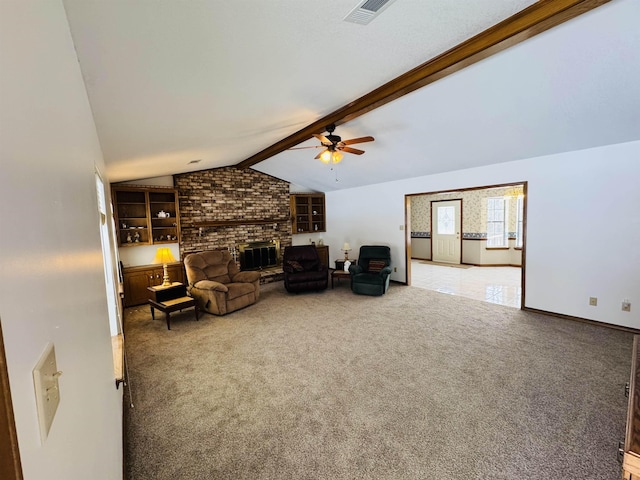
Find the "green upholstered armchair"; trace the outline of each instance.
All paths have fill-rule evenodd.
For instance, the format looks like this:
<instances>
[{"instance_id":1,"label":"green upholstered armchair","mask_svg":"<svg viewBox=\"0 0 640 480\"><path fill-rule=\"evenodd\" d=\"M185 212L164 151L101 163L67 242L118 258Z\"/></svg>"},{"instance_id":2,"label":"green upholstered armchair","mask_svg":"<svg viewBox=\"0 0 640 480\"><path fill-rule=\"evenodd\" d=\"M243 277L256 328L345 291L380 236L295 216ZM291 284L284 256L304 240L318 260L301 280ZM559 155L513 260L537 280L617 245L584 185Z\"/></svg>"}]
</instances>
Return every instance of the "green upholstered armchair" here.
<instances>
[{"instance_id":1,"label":"green upholstered armchair","mask_svg":"<svg viewBox=\"0 0 640 480\"><path fill-rule=\"evenodd\" d=\"M368 245L360 247L357 265L352 265L348 268L351 275L351 284L353 293L368 295L383 295L387 290L389 286L389 279L391 271L390 262L390 248L387 246L380 246Z\"/></svg>"}]
</instances>

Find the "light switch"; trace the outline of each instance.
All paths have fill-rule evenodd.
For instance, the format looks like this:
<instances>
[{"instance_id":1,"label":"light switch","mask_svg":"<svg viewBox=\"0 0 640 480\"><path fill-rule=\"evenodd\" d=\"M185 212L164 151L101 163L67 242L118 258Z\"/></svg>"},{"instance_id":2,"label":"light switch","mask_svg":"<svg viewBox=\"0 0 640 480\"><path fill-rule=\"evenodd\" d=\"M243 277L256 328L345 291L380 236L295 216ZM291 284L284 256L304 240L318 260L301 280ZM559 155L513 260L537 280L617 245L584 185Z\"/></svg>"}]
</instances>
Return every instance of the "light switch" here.
<instances>
[{"instance_id":1,"label":"light switch","mask_svg":"<svg viewBox=\"0 0 640 480\"><path fill-rule=\"evenodd\" d=\"M36 400L41 437L42 443L46 440L60 401L60 395L58 378L62 373L57 368L54 345L49 343L33 371Z\"/></svg>"}]
</instances>

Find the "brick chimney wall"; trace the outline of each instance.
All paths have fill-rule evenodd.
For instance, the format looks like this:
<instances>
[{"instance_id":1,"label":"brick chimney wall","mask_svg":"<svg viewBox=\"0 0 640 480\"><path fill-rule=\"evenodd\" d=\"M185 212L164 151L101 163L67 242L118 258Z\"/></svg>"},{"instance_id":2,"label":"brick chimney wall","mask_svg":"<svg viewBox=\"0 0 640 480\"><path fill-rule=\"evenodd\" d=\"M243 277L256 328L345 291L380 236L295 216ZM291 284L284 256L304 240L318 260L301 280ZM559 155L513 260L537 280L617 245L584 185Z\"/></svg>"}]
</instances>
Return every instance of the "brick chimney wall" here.
<instances>
[{"instance_id":1,"label":"brick chimney wall","mask_svg":"<svg viewBox=\"0 0 640 480\"><path fill-rule=\"evenodd\" d=\"M281 251L292 244L290 209L290 183L250 169L242 170L231 167L220 168L174 175L174 184L179 193L181 236L180 252L182 260L189 253L213 249L236 248L240 243L279 240ZM209 226L200 228L194 224L198 222L233 221L243 220L243 224L231 226ZM275 220L272 224L256 224L251 221Z\"/></svg>"}]
</instances>

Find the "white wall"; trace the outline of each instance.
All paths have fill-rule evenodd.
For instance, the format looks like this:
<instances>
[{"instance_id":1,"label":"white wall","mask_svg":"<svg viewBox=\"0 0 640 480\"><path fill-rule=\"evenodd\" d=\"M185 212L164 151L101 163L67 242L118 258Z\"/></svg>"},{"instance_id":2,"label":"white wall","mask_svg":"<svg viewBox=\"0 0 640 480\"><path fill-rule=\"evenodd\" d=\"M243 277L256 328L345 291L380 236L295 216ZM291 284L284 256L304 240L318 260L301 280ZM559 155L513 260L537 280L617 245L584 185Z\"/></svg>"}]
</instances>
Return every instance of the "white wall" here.
<instances>
[{"instance_id":1,"label":"white wall","mask_svg":"<svg viewBox=\"0 0 640 480\"><path fill-rule=\"evenodd\" d=\"M412 248L411 253L413 258L425 260L431 260L431 238L412 238L411 244ZM465 259L463 259L463 263L467 263ZM463 251L467 251L464 248Z\"/></svg>"},{"instance_id":2,"label":"white wall","mask_svg":"<svg viewBox=\"0 0 640 480\"><path fill-rule=\"evenodd\" d=\"M528 181L528 199L526 253L526 307L640 329L640 223L640 189L637 182L640 177L640 141L621 144L482 167L327 193L326 202L328 214L325 241L330 246L332 259L336 258L336 249L346 240L355 248L363 244L385 244L391 247L393 266L397 268L391 279L402 282L406 281L404 214L404 194L474 187L485 185ZM633 305L630 313L620 311L622 299L629 299ZM587 302L590 296L598 296L598 307L590 307Z\"/></svg>"},{"instance_id":3,"label":"white wall","mask_svg":"<svg viewBox=\"0 0 640 480\"><path fill-rule=\"evenodd\" d=\"M175 259L180 260L180 243L172 243L168 244L164 243L160 245L144 245L132 247L119 247L119 255L124 267L148 265L152 264L159 247L165 247L170 249Z\"/></svg>"},{"instance_id":4,"label":"white wall","mask_svg":"<svg viewBox=\"0 0 640 480\"><path fill-rule=\"evenodd\" d=\"M0 311L24 478L29 480L48 479L81 480L122 478L122 389L115 390L94 174L96 167L102 171L102 156L63 7L60 1L3 0L0 9L0 225ZM59 369L64 373L60 378L60 404L48 439L41 445L32 376L32 370L48 342L54 342Z\"/></svg>"}]
</instances>

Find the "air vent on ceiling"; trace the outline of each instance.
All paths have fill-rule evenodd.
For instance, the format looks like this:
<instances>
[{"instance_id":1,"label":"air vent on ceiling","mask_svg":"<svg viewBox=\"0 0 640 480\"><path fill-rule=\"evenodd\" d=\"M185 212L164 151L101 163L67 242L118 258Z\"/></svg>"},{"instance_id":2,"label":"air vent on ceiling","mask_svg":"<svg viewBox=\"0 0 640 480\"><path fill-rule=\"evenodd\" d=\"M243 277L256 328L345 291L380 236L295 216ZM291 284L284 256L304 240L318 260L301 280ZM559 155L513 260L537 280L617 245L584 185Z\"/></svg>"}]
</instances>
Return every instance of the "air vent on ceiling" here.
<instances>
[{"instance_id":1,"label":"air vent on ceiling","mask_svg":"<svg viewBox=\"0 0 640 480\"><path fill-rule=\"evenodd\" d=\"M388 6L396 0L366 0L359 3L344 19L344 21L365 25L369 23L383 11Z\"/></svg>"}]
</instances>

